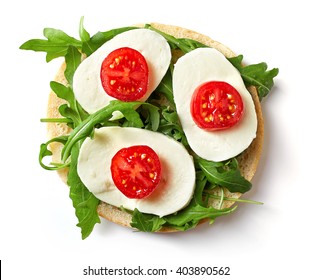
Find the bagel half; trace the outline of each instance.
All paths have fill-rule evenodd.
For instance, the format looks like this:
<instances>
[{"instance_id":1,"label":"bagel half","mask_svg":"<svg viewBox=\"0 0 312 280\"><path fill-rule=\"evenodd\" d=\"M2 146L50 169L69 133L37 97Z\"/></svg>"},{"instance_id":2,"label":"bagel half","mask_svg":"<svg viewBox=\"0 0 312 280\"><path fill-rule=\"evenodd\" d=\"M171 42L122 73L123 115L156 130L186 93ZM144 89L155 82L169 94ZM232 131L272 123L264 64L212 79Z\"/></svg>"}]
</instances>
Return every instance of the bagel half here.
<instances>
[{"instance_id":1,"label":"bagel half","mask_svg":"<svg viewBox=\"0 0 312 280\"><path fill-rule=\"evenodd\" d=\"M237 158L241 173L249 182L253 177L256 171L261 154L264 137L264 126L262 113L257 91L253 86L248 88L252 96L254 102L258 120L257 135L249 147ZM218 42L213 40L207 36L201 34L184 28L164 24L152 23L151 25L157 29L178 38L187 38L195 40L216 49L222 53L227 57L234 57L235 55L229 48ZM129 227L132 219L131 215L111 205L101 202L98 207L98 214L102 217L117 224ZM56 96L52 91L49 96L48 102L47 117L50 118L56 118L61 117L58 110L59 107L64 101ZM71 129L64 124L48 123L47 128L48 132L48 136L52 138L70 133ZM60 162L62 145L58 143L51 143L50 148L53 154L52 159L55 162ZM64 77L65 63L63 63L54 80L65 85L68 83ZM66 183L67 179L67 169L58 170L58 172L62 180ZM238 193L231 193L227 191L223 194L227 197L239 198L242 194ZM223 208L230 207L235 202L227 200L223 202ZM163 227L160 231L163 232L172 232L176 231L175 229ZM219 201L211 199L209 202L210 205L217 207ZM214 194L218 194L218 190L214 190Z\"/></svg>"}]
</instances>

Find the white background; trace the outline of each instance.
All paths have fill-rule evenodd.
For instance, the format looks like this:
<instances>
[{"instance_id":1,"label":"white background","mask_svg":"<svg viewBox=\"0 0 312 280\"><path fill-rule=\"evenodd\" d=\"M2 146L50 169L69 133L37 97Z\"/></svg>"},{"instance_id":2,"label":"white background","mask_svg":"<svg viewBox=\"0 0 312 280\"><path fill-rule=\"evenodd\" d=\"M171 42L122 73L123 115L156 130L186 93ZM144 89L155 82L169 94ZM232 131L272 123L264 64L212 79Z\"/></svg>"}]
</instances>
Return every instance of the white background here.
<instances>
[{"instance_id":1,"label":"white background","mask_svg":"<svg viewBox=\"0 0 312 280\"><path fill-rule=\"evenodd\" d=\"M309 279L311 271L310 267L311 237L311 200L312 196L310 179L311 143L307 134L311 128L312 81L311 60L311 23L308 1L195 1L58 1L13 1L3 3L0 12L1 94L1 140L0 251L3 279L120 279L120 276L83 276L83 269L88 267L129 268L166 268L174 271L180 266L230 266L231 276L223 277L194 276L194 279ZM37 160L40 142L46 142L45 125L38 121L45 113L50 81L61 63L59 59L46 65L45 54L18 50L19 46L28 39L43 38L42 31L44 27L60 28L72 36L78 37L78 25L81 16L85 16L85 28L91 33L141 22L159 22L181 26L201 32L229 46L235 53L244 55L246 63L268 62L269 68L278 67L280 71L274 90L262 103L265 120L265 145L259 168L253 182L254 188L244 197L264 202L262 206L240 204L238 210L232 215L217 219L213 226L204 226L188 232L173 234L154 234L138 233L105 221L98 225L88 239L82 241L66 186L59 179L56 173L46 171L40 168ZM145 277L149 279L186 279L171 272L167 277ZM138 279L133 277L123 277L127 279Z\"/></svg>"}]
</instances>

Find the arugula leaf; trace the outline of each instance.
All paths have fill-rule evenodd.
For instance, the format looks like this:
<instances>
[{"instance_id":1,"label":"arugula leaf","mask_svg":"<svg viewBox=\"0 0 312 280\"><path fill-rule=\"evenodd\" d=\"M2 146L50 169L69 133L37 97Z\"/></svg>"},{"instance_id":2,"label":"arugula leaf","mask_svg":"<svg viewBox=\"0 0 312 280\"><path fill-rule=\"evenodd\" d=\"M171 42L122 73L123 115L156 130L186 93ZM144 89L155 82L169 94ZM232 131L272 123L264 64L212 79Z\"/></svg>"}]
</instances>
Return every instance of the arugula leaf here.
<instances>
[{"instance_id":1,"label":"arugula leaf","mask_svg":"<svg viewBox=\"0 0 312 280\"><path fill-rule=\"evenodd\" d=\"M138 108L138 112L139 112L143 122L144 122L144 128L149 130L156 131L158 130L160 121L160 116L159 109L156 104L156 106L147 106L144 104L143 104Z\"/></svg>"},{"instance_id":2,"label":"arugula leaf","mask_svg":"<svg viewBox=\"0 0 312 280\"><path fill-rule=\"evenodd\" d=\"M84 111L80 105L76 100L72 89L60 83L54 81L50 81L50 86L53 92L60 98L68 102L66 103L68 104L64 104L59 107L59 111L61 115L67 119L69 119L68 125L73 128L77 126L85 119L90 115ZM70 124L73 123L73 125Z\"/></svg>"},{"instance_id":3,"label":"arugula leaf","mask_svg":"<svg viewBox=\"0 0 312 280\"><path fill-rule=\"evenodd\" d=\"M130 225L135 228L139 229L140 231L147 232L152 232L160 230L162 226L166 221L164 219L152 214L145 214L136 209L135 208L132 214L132 221Z\"/></svg>"},{"instance_id":4,"label":"arugula leaf","mask_svg":"<svg viewBox=\"0 0 312 280\"><path fill-rule=\"evenodd\" d=\"M175 215L171 215L164 217L167 223L168 223L172 226L180 227L181 230L185 225L188 230L191 222L192 226L196 226L200 220L209 218L209 219L213 220L218 217L221 216L231 213L236 210L237 207L228 208L220 209L216 209L210 206L211 207L204 207L198 204L194 205L191 204L179 212L178 213L180 214Z\"/></svg>"},{"instance_id":5,"label":"arugula leaf","mask_svg":"<svg viewBox=\"0 0 312 280\"><path fill-rule=\"evenodd\" d=\"M88 33L84 27L83 22L84 24L84 17L81 17L79 27L79 34L80 38L83 43L89 41L90 39L90 34Z\"/></svg>"},{"instance_id":6,"label":"arugula leaf","mask_svg":"<svg viewBox=\"0 0 312 280\"><path fill-rule=\"evenodd\" d=\"M80 46L81 48L81 41L78 40L68 35L63 31L58 29L50 28L44 28L43 34L50 42L62 44L67 46L71 45L79 48Z\"/></svg>"},{"instance_id":7,"label":"arugula leaf","mask_svg":"<svg viewBox=\"0 0 312 280\"><path fill-rule=\"evenodd\" d=\"M247 87L248 86L252 85L257 88L260 101L266 96L268 95L274 84L273 78L277 76L279 72L279 68L274 68L270 70L267 70L267 64L263 62L261 63L244 66L242 65L243 55L239 55L239 56L227 59L232 63L232 65L238 69Z\"/></svg>"},{"instance_id":8,"label":"arugula leaf","mask_svg":"<svg viewBox=\"0 0 312 280\"><path fill-rule=\"evenodd\" d=\"M208 198L207 196L205 200L204 192L207 185L209 184L206 176L201 171L197 171L196 173L196 177L195 188L193 198L190 204L197 205L197 204L201 206L206 207L208 204Z\"/></svg>"},{"instance_id":9,"label":"arugula leaf","mask_svg":"<svg viewBox=\"0 0 312 280\"><path fill-rule=\"evenodd\" d=\"M90 40L83 41L82 46L82 52L86 54L88 56L92 54L94 52L106 42L108 41L117 35L124 32L130 30L138 28L136 27L123 27L121 28L113 29L108 31L102 32L98 32L89 39Z\"/></svg>"},{"instance_id":10,"label":"arugula leaf","mask_svg":"<svg viewBox=\"0 0 312 280\"><path fill-rule=\"evenodd\" d=\"M52 28L45 28L43 33L47 40L43 39L33 39L29 40L21 45L19 49L28 50L32 50L38 52L46 52L46 61L48 62L58 57L65 56L68 51L68 46L73 46L81 50L81 41L78 40L68 35L64 32L60 30Z\"/></svg>"},{"instance_id":11,"label":"arugula leaf","mask_svg":"<svg viewBox=\"0 0 312 280\"><path fill-rule=\"evenodd\" d=\"M170 69L169 68L167 72L156 89L155 92L163 94L165 98L169 101L171 107L175 109L175 104L173 95L172 82L172 74Z\"/></svg>"},{"instance_id":12,"label":"arugula leaf","mask_svg":"<svg viewBox=\"0 0 312 280\"><path fill-rule=\"evenodd\" d=\"M65 56L66 68L64 72L65 77L67 80L70 86L72 87L73 79L74 74L81 62L81 54L79 50L75 47L73 46L69 46L67 52Z\"/></svg>"},{"instance_id":13,"label":"arugula leaf","mask_svg":"<svg viewBox=\"0 0 312 280\"><path fill-rule=\"evenodd\" d=\"M237 159L232 159L227 163L225 164L221 162L216 162L208 161L198 157L195 160L199 167L204 173L210 182L217 185L225 187L231 192L237 192L244 193L250 190L253 185L241 175L239 170L237 164L233 163Z\"/></svg>"},{"instance_id":14,"label":"arugula leaf","mask_svg":"<svg viewBox=\"0 0 312 280\"><path fill-rule=\"evenodd\" d=\"M207 184L209 184L206 175L205 177L204 172L197 171L196 176L196 185L193 197L191 201L188 206L174 214L163 217L166 221L166 225L173 227L179 230L187 230L194 227L203 219L210 219L210 223L214 222L215 218L229 214L235 211L236 207L220 209L217 209L211 206L208 206L208 195L206 200L204 194Z\"/></svg>"},{"instance_id":15,"label":"arugula leaf","mask_svg":"<svg viewBox=\"0 0 312 280\"><path fill-rule=\"evenodd\" d=\"M80 140L84 139L89 136L90 136L93 131L95 126L110 119L115 111L120 111L128 120L136 123L137 127L139 127L139 122L143 125L142 121L140 121L137 114L134 109L141 105L145 104L145 106L153 106L152 104L141 102L124 102L117 100L113 100L105 107L90 115L77 126L70 135L69 138L62 151L62 160L65 162L70 155L72 147ZM132 109L132 113L130 112Z\"/></svg>"},{"instance_id":16,"label":"arugula leaf","mask_svg":"<svg viewBox=\"0 0 312 280\"><path fill-rule=\"evenodd\" d=\"M60 114L66 119L69 120L67 124L70 128L74 128L74 127L81 122L76 112L76 111L71 108L66 104L62 104L58 109Z\"/></svg>"},{"instance_id":17,"label":"arugula leaf","mask_svg":"<svg viewBox=\"0 0 312 280\"><path fill-rule=\"evenodd\" d=\"M128 108L124 108L122 112L122 114L126 119L128 122L127 126L140 128L144 126L144 125L142 121L138 112L132 107Z\"/></svg>"},{"instance_id":18,"label":"arugula leaf","mask_svg":"<svg viewBox=\"0 0 312 280\"><path fill-rule=\"evenodd\" d=\"M209 47L195 40L190 39L186 38L177 38L173 36L159 30L153 27L149 24L146 24L145 27L146 28L154 31L158 33L164 37L167 41L173 50L174 49L179 49L183 51L185 53L187 53L197 48L202 47Z\"/></svg>"},{"instance_id":19,"label":"arugula leaf","mask_svg":"<svg viewBox=\"0 0 312 280\"><path fill-rule=\"evenodd\" d=\"M72 92L71 88L67 87L64 85L60 83L55 81L51 81L50 83L50 87L51 89L57 96L58 97L68 102L69 104L69 106L74 107L75 103L75 99L73 91Z\"/></svg>"},{"instance_id":20,"label":"arugula leaf","mask_svg":"<svg viewBox=\"0 0 312 280\"><path fill-rule=\"evenodd\" d=\"M47 165L43 163L43 159L48 156L52 156L52 152L48 149L49 144L56 142L64 144L67 142L68 138L68 136L59 136L61 137L56 137L51 139L47 142L40 145L39 159L39 163L41 166L43 168L47 170L58 170L68 166L68 163L59 164L55 163L50 163L50 165Z\"/></svg>"},{"instance_id":21,"label":"arugula leaf","mask_svg":"<svg viewBox=\"0 0 312 280\"><path fill-rule=\"evenodd\" d=\"M161 117L159 126L158 131L164 134L173 138L177 141L181 142L185 147L189 146L184 132L180 123L178 115L176 111L167 106L167 107L164 106L160 108L162 109L161 113Z\"/></svg>"},{"instance_id":22,"label":"arugula leaf","mask_svg":"<svg viewBox=\"0 0 312 280\"><path fill-rule=\"evenodd\" d=\"M79 143L76 143L72 149L71 157L71 161L68 176L68 180L67 182L70 187L70 193L69 195L72 201L75 211L76 216L79 222L77 226L81 228L82 240L88 237L94 228L95 224L100 223L100 219L97 212L97 208L99 201L85 186L80 179L77 172L77 163L79 151Z\"/></svg>"}]
</instances>

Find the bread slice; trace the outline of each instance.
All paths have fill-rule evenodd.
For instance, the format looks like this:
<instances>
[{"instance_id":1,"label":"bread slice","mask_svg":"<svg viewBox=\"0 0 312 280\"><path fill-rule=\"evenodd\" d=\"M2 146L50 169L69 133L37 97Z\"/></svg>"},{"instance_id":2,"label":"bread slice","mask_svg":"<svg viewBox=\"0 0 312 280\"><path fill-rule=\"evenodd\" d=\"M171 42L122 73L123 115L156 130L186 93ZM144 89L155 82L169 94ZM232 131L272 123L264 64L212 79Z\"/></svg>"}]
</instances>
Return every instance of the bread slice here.
<instances>
[{"instance_id":1,"label":"bread slice","mask_svg":"<svg viewBox=\"0 0 312 280\"><path fill-rule=\"evenodd\" d=\"M248 180L252 179L256 171L262 150L262 146L264 137L264 123L260 103L256 89L253 87L249 87L248 89L252 95L256 110L258 122L257 135L249 147L238 157L238 161L241 173ZM207 36L188 29L175 26L156 23L150 24L155 28L166 33L174 36L178 38L187 38L195 40L216 49L228 57L236 56L229 48L218 42L213 40ZM131 215L111 205L101 202L98 207L98 212L101 217L120 225L131 227ZM55 118L60 117L58 110L58 107L62 104L63 100L59 99L52 91L49 96L47 115L48 118ZM70 128L64 124L48 123L47 129L49 138L67 134L70 132ZM60 158L62 146L60 143L51 143L50 148L53 153L53 158L51 159L55 162L60 162ZM66 85L67 82L64 76L65 64L64 62L56 75L55 80ZM67 177L67 169L63 169L58 171L62 180L66 183ZM227 192L223 195L230 197L238 198L242 195L239 193L233 193ZM229 207L235 202L226 200L221 207L225 208ZM175 229L163 227L160 232L172 232L176 231ZM209 204L215 207L219 204L219 200L210 200ZM219 191L215 189L214 194L218 194Z\"/></svg>"}]
</instances>

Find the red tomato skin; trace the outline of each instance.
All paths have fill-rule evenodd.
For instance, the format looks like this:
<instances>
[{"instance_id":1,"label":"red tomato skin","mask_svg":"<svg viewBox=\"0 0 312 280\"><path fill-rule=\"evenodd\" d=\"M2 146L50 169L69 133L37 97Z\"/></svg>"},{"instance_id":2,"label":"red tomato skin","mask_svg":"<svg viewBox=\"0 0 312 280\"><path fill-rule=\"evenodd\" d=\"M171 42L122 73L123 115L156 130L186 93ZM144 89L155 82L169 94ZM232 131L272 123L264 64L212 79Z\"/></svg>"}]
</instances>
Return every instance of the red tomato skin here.
<instances>
[{"instance_id":1,"label":"red tomato skin","mask_svg":"<svg viewBox=\"0 0 312 280\"><path fill-rule=\"evenodd\" d=\"M112 97L125 102L136 101L141 99L146 94L148 86L148 80L149 72L147 63L143 55L138 51L134 49L125 47L112 51L102 62L100 74L101 81L105 92Z\"/></svg>"},{"instance_id":2,"label":"red tomato skin","mask_svg":"<svg viewBox=\"0 0 312 280\"><path fill-rule=\"evenodd\" d=\"M230 128L237 124L242 118L244 107L243 101L238 91L228 83L220 81L213 81L211 82L206 82L195 89L191 100L190 109L192 117L197 126L208 131L222 130Z\"/></svg>"},{"instance_id":3,"label":"red tomato skin","mask_svg":"<svg viewBox=\"0 0 312 280\"><path fill-rule=\"evenodd\" d=\"M127 197L133 199L141 199L150 195L156 188L159 184L161 179L162 169L160 159L154 150L148 146L141 145L124 148L118 151L112 159L111 164L111 170L112 178L116 187Z\"/></svg>"}]
</instances>

